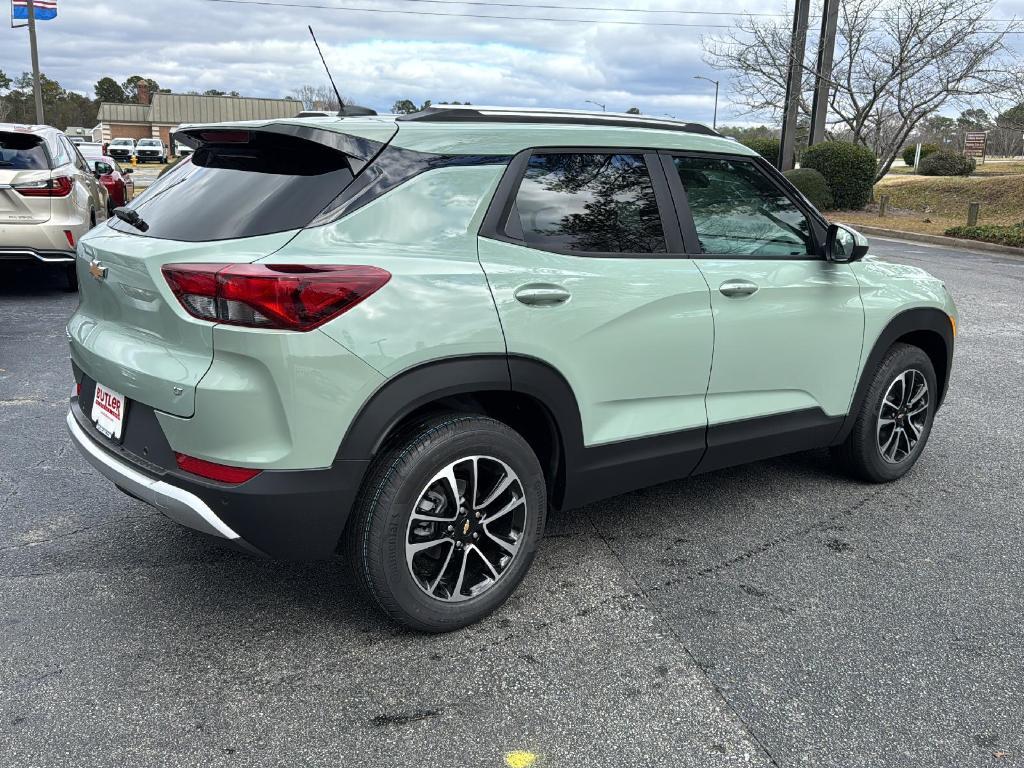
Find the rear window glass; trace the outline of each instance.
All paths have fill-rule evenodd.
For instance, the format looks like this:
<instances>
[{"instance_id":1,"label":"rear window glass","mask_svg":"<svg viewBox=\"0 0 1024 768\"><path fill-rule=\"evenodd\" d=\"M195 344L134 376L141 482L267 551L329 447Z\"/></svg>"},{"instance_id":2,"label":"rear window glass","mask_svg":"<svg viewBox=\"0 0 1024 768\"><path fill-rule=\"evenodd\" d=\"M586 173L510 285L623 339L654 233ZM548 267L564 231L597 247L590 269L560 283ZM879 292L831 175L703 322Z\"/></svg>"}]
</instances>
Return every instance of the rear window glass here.
<instances>
[{"instance_id":1,"label":"rear window glass","mask_svg":"<svg viewBox=\"0 0 1024 768\"><path fill-rule=\"evenodd\" d=\"M137 235L193 242L250 237L304 227L334 199L353 178L347 156L321 144L293 137L253 132L247 142L202 146L161 177L131 204L149 227L145 232L117 219L109 219L114 229Z\"/></svg>"},{"instance_id":2,"label":"rear window glass","mask_svg":"<svg viewBox=\"0 0 1024 768\"><path fill-rule=\"evenodd\" d=\"M9 133L0 133L0 168L4 169L23 170L49 169L49 160L42 140L37 136L29 134Z\"/></svg>"}]
</instances>

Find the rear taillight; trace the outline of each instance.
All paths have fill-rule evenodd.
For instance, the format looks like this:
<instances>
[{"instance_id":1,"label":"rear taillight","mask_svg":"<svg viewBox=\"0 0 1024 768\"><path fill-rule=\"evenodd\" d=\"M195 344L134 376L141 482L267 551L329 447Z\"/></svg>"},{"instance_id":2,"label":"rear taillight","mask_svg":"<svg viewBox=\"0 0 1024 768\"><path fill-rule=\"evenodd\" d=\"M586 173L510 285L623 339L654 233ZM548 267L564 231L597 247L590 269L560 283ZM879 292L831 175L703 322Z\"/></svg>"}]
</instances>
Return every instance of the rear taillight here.
<instances>
[{"instance_id":1,"label":"rear taillight","mask_svg":"<svg viewBox=\"0 0 1024 768\"><path fill-rule=\"evenodd\" d=\"M20 194L27 197L60 197L67 196L73 190L73 180L68 177L59 177L51 179L32 182L25 182L12 185L15 190Z\"/></svg>"},{"instance_id":2,"label":"rear taillight","mask_svg":"<svg viewBox=\"0 0 1024 768\"><path fill-rule=\"evenodd\" d=\"M239 484L245 482L260 474L261 470L224 465L200 459L184 454L175 452L176 463L181 470L206 478L226 483Z\"/></svg>"},{"instance_id":3,"label":"rear taillight","mask_svg":"<svg viewBox=\"0 0 1024 768\"><path fill-rule=\"evenodd\" d=\"M260 328L308 331L347 311L385 285L392 275L385 270L369 266L323 266L243 264L170 264L162 268L164 276L182 306L193 316L213 322Z\"/></svg>"}]
</instances>

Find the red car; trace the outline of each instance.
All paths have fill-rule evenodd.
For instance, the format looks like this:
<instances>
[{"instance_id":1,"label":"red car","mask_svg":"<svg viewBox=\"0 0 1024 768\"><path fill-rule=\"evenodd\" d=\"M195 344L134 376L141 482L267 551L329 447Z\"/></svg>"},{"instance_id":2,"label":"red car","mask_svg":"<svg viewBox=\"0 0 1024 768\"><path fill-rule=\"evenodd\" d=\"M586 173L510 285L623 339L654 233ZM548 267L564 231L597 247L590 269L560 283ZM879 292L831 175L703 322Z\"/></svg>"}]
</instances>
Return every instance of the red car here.
<instances>
[{"instance_id":1,"label":"red car","mask_svg":"<svg viewBox=\"0 0 1024 768\"><path fill-rule=\"evenodd\" d=\"M112 212L113 208L125 205L134 197L134 182L131 177L134 169L122 169L114 159L108 156L102 156L95 159L87 159L97 178L106 189L108 193L108 213Z\"/></svg>"}]
</instances>

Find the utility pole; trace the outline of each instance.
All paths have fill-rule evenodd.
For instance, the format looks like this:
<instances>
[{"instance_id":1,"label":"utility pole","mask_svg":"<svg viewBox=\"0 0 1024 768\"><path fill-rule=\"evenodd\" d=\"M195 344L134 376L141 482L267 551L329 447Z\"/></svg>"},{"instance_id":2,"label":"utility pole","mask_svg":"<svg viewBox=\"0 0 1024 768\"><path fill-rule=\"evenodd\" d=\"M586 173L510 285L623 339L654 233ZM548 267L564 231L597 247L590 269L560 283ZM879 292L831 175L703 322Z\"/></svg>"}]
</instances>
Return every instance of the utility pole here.
<instances>
[{"instance_id":1,"label":"utility pole","mask_svg":"<svg viewBox=\"0 0 1024 768\"><path fill-rule=\"evenodd\" d=\"M828 104L832 75L832 68L839 11L839 0L824 0L823 13L816 68L816 84L813 99L809 145L823 142L828 110Z\"/></svg>"},{"instance_id":2,"label":"utility pole","mask_svg":"<svg viewBox=\"0 0 1024 768\"><path fill-rule=\"evenodd\" d=\"M28 20L28 27L30 42L31 57L33 74L33 83L36 117L36 124L44 124L43 104L42 100L41 85L36 35L35 16L35 10L33 0L27 0Z\"/></svg>"},{"instance_id":3,"label":"utility pole","mask_svg":"<svg viewBox=\"0 0 1024 768\"><path fill-rule=\"evenodd\" d=\"M795 164L794 148L800 97L802 88L802 79L809 12L809 0L795 0L793 27L789 56L789 64L778 166L779 170L784 171L792 169Z\"/></svg>"}]
</instances>

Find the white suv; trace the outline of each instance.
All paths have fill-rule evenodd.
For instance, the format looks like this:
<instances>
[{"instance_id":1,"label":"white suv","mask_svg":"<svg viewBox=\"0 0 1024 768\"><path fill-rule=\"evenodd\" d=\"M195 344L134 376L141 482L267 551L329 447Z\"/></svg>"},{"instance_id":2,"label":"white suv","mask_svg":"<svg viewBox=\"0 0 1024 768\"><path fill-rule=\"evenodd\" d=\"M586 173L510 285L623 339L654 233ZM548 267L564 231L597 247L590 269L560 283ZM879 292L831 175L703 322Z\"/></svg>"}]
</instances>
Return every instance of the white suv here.
<instances>
[{"instance_id":1,"label":"white suv","mask_svg":"<svg viewBox=\"0 0 1024 768\"><path fill-rule=\"evenodd\" d=\"M35 260L64 267L70 290L76 288L75 251L79 238L98 222L106 218L107 193L77 149L62 132L47 126L31 126L0 123L0 261Z\"/></svg>"}]
</instances>

